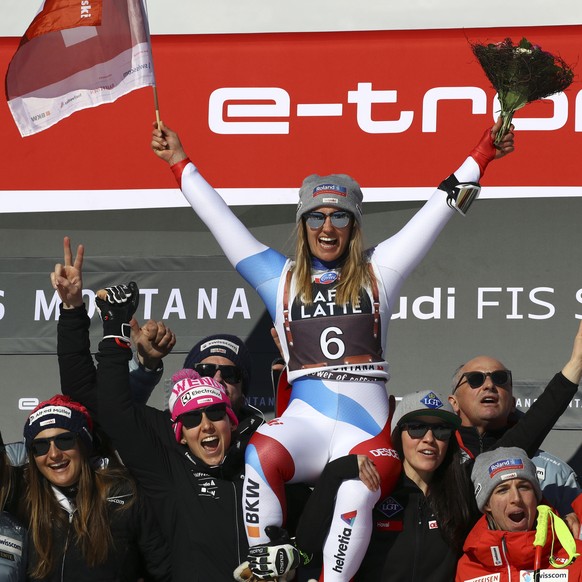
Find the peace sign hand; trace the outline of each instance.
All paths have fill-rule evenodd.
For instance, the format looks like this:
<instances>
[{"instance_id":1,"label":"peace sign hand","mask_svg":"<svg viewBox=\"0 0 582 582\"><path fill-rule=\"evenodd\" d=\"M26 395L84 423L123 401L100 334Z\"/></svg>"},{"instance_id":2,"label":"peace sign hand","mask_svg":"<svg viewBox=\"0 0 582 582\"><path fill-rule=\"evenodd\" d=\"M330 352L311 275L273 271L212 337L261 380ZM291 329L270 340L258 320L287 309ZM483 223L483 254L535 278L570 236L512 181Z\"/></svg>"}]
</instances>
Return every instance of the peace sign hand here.
<instances>
[{"instance_id":1,"label":"peace sign hand","mask_svg":"<svg viewBox=\"0 0 582 582\"><path fill-rule=\"evenodd\" d=\"M65 309L71 309L83 305L82 289L83 290L82 270L84 251L84 245L78 245L76 255L73 261L70 238L66 235L63 242L64 254L64 264L57 263L54 270L50 275L51 283L62 301Z\"/></svg>"}]
</instances>

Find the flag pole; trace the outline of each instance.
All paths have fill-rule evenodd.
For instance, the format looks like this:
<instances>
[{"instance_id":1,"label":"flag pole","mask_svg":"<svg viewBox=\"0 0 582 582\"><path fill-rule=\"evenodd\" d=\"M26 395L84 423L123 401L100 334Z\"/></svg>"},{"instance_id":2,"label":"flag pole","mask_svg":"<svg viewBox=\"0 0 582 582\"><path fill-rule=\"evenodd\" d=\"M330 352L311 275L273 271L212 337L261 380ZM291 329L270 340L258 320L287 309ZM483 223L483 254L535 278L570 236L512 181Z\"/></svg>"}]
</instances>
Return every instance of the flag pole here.
<instances>
[{"instance_id":1,"label":"flag pole","mask_svg":"<svg viewBox=\"0 0 582 582\"><path fill-rule=\"evenodd\" d=\"M153 55L153 49L151 39L150 29L149 24L149 18L147 4L147 0L143 0L142 5L145 19L146 29L150 54L150 58L152 67L152 71L154 74L154 84L152 85L154 101L154 105L156 121L158 129L160 128L160 123L159 102L158 97L157 86L155 80L155 73Z\"/></svg>"},{"instance_id":2,"label":"flag pole","mask_svg":"<svg viewBox=\"0 0 582 582\"><path fill-rule=\"evenodd\" d=\"M152 88L153 90L154 102L156 121L158 129L161 129L160 122L159 104L158 99L157 86L153 84Z\"/></svg>"}]
</instances>

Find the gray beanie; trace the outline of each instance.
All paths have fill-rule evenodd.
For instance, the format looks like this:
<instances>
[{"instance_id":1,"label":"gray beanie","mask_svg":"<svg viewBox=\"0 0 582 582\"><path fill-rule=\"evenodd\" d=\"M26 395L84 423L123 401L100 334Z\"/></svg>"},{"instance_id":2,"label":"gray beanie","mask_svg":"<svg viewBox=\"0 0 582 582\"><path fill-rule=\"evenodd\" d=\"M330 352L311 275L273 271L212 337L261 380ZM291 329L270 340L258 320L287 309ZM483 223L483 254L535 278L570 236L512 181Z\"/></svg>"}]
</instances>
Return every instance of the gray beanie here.
<instances>
[{"instance_id":1,"label":"gray beanie","mask_svg":"<svg viewBox=\"0 0 582 582\"><path fill-rule=\"evenodd\" d=\"M299 192L299 203L297 209L296 222L300 221L302 215L320 207L334 207L352 213L357 223L361 226L363 194L358 183L349 176L344 174L335 174L324 176L314 174L305 178Z\"/></svg>"},{"instance_id":2,"label":"gray beanie","mask_svg":"<svg viewBox=\"0 0 582 582\"><path fill-rule=\"evenodd\" d=\"M431 390L425 390L405 395L397 406L392 419L391 428L392 435L399 425L417 416L433 416L441 419L455 428L459 427L461 423L461 419L457 416L447 398L442 395Z\"/></svg>"},{"instance_id":3,"label":"gray beanie","mask_svg":"<svg viewBox=\"0 0 582 582\"><path fill-rule=\"evenodd\" d=\"M500 483L514 479L524 479L531 483L535 491L538 502L542 500L542 493L535 465L529 458L524 450L516 447L502 447L485 452L476 457L472 471L471 478L474 486L475 496L478 508L481 512L494 490Z\"/></svg>"}]
</instances>

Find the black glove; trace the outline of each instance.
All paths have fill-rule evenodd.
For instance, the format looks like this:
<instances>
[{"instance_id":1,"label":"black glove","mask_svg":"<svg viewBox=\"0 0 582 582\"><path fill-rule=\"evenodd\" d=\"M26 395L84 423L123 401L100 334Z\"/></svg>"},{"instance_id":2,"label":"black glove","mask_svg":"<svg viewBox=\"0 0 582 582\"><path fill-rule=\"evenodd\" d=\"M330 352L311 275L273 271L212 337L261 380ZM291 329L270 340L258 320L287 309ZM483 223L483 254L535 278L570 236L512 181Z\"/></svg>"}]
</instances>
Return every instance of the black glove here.
<instances>
[{"instance_id":1,"label":"black glove","mask_svg":"<svg viewBox=\"0 0 582 582\"><path fill-rule=\"evenodd\" d=\"M267 544L258 545L249 548L248 558L249 568L256 577L260 579L264 579L281 578L285 580L285 575L298 567L302 562L301 556L299 551L292 542L287 532L282 528L275 526L266 526L265 531L271 541Z\"/></svg>"},{"instance_id":2,"label":"black glove","mask_svg":"<svg viewBox=\"0 0 582 582\"><path fill-rule=\"evenodd\" d=\"M95 300L96 307L99 313L103 323L103 339L113 338L120 340L129 345L131 329L129 323L133 316L139 304L139 291L136 282L131 282L127 285L118 285L99 290L96 295Z\"/></svg>"}]
</instances>

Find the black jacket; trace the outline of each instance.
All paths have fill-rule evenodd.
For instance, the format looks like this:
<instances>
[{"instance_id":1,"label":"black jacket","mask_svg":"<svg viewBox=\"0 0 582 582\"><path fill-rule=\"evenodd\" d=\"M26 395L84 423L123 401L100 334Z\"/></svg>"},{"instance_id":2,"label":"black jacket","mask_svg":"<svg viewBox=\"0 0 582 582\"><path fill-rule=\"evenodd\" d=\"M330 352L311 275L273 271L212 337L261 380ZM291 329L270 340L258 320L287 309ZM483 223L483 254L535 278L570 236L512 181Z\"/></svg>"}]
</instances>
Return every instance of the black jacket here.
<instances>
[{"instance_id":1,"label":"black jacket","mask_svg":"<svg viewBox=\"0 0 582 582\"><path fill-rule=\"evenodd\" d=\"M453 552L443 538L432 510L422 491L402 472L394 490L389 496L375 506L373 514L374 527L370 544L360 568L354 579L355 582L445 582L453 580L457 561L460 555ZM297 533L298 546L304 551L316 553L320 551L332 516L335 493L343 480L358 478L359 470L356 455L347 455L328 464L319 480L302 516Z\"/></svg>"},{"instance_id":2,"label":"black jacket","mask_svg":"<svg viewBox=\"0 0 582 582\"><path fill-rule=\"evenodd\" d=\"M169 413L143 405L135 405L132 401L128 383L128 361L131 351L117 345L114 340L105 340L99 345L97 376L89 349L89 320L84 308L62 311L58 327L58 348L63 391L88 406L151 502L161 529L170 547L174 582L212 582L231 581L233 569L245 560L248 547L242 517L242 496L244 453L242 446L232 446L222 466L211 468L189 453L188 449L176 442Z\"/></svg>"},{"instance_id":3,"label":"black jacket","mask_svg":"<svg viewBox=\"0 0 582 582\"><path fill-rule=\"evenodd\" d=\"M460 426L457 433L459 444L464 450L468 457L472 458L487 450L500 447L518 447L524 449L530 457L534 456L544 440L576 394L579 386L571 382L559 371L550 381L544 390L526 413L512 416L506 427L479 434L475 427Z\"/></svg>"},{"instance_id":4,"label":"black jacket","mask_svg":"<svg viewBox=\"0 0 582 582\"><path fill-rule=\"evenodd\" d=\"M59 520L53 520L53 550L56 566L50 575L42 579L27 577L29 581L58 582L135 582L141 575L141 562L142 556L153 580L158 580L168 582L172 581L168 548L147 505L135 497L128 484L121 482L117 488L111 491L108 500L108 512L113 543L105 562L92 568L87 565L75 540L75 532L70 511L63 506L61 510L66 516L66 526ZM31 539L29 539L29 564L36 563L36 553Z\"/></svg>"}]
</instances>

